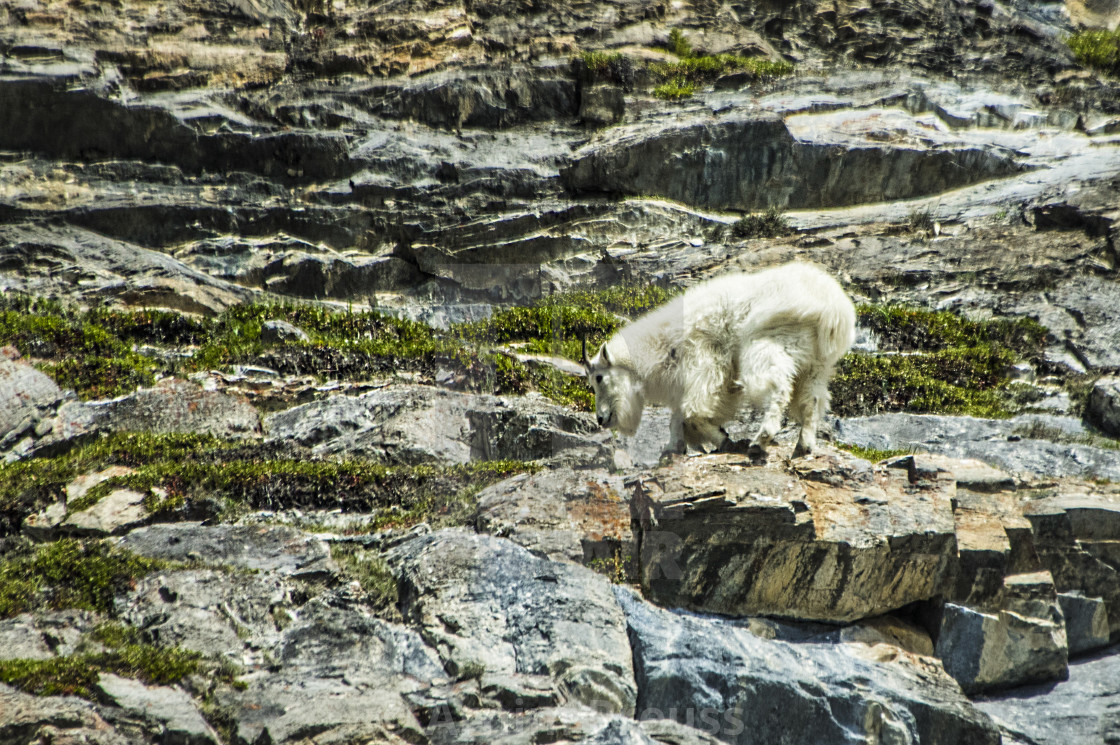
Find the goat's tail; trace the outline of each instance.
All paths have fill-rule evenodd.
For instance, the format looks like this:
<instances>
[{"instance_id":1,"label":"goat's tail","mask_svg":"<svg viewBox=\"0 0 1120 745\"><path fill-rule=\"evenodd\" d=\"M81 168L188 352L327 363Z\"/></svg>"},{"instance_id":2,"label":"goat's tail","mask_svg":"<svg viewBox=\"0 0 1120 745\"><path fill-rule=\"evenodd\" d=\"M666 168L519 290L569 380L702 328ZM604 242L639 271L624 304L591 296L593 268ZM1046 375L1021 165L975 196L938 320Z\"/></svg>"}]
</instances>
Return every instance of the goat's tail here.
<instances>
[{"instance_id":1,"label":"goat's tail","mask_svg":"<svg viewBox=\"0 0 1120 745\"><path fill-rule=\"evenodd\" d=\"M847 352L855 341L856 314L854 306L849 298L838 287L832 303L822 312L818 329L818 345L820 358L830 363L835 362Z\"/></svg>"}]
</instances>

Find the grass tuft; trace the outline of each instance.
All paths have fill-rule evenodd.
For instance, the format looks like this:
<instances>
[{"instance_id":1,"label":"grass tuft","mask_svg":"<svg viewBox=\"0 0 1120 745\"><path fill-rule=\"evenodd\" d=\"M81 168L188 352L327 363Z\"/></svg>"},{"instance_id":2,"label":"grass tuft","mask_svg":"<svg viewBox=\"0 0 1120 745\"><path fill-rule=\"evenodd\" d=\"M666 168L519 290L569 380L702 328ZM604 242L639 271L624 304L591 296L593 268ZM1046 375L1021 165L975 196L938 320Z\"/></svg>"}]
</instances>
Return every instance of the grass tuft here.
<instances>
[{"instance_id":1,"label":"grass tuft","mask_svg":"<svg viewBox=\"0 0 1120 745\"><path fill-rule=\"evenodd\" d=\"M770 207L765 213L747 215L741 218L732 225L732 232L736 237L741 238L775 237L791 233L792 229L788 222L777 207Z\"/></svg>"}]
</instances>

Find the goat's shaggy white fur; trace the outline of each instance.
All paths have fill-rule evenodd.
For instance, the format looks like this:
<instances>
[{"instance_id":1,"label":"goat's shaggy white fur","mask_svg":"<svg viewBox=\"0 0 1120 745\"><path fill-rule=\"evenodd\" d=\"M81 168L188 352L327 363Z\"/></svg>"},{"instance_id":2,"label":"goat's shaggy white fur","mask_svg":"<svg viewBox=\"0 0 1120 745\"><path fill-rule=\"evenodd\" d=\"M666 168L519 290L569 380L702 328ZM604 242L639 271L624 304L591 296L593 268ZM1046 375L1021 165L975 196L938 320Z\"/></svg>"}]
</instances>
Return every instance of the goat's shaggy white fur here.
<instances>
[{"instance_id":1,"label":"goat's shaggy white fur","mask_svg":"<svg viewBox=\"0 0 1120 745\"><path fill-rule=\"evenodd\" d=\"M584 361L595 396L598 421L627 435L636 433L645 403L665 405L673 411L670 450L676 452L725 442L724 424L736 417L745 402L761 413L761 423L751 439L751 451L759 455L779 431L786 408L802 428L794 455L808 453L816 446L816 430L829 404L828 382L837 361L853 344L856 315L853 304L835 279L811 264L793 263L754 273L723 276L700 284L623 328L602 346L594 358Z\"/></svg>"}]
</instances>

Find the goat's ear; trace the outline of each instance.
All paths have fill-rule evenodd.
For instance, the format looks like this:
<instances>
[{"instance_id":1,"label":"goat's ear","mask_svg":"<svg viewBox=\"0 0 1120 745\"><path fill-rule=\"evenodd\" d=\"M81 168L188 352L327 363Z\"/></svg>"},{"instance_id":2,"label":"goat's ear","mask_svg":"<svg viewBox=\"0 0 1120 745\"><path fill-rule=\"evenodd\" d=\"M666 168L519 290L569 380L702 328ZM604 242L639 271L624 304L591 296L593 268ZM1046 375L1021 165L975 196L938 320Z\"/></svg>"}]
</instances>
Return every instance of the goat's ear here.
<instances>
[{"instance_id":1,"label":"goat's ear","mask_svg":"<svg viewBox=\"0 0 1120 745\"><path fill-rule=\"evenodd\" d=\"M611 366L612 364L609 358L608 349L605 343L601 348L599 355L601 359L603 364L607 366Z\"/></svg>"}]
</instances>

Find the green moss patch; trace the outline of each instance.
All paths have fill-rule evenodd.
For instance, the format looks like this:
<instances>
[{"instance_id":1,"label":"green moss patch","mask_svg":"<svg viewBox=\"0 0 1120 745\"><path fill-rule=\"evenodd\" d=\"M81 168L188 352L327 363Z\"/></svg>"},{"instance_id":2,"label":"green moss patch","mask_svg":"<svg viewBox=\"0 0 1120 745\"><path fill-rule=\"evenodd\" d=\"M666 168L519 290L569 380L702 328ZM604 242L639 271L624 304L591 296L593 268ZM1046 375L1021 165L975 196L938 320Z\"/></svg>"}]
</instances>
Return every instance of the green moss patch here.
<instances>
[{"instance_id":1,"label":"green moss patch","mask_svg":"<svg viewBox=\"0 0 1120 745\"><path fill-rule=\"evenodd\" d=\"M867 448L852 444L842 443L834 443L837 448L844 450L862 459L875 463L879 462L886 459L911 454L912 451L907 449L887 449Z\"/></svg>"},{"instance_id":2,"label":"green moss patch","mask_svg":"<svg viewBox=\"0 0 1120 745\"><path fill-rule=\"evenodd\" d=\"M383 559L375 552L367 551L351 545L335 543L331 548L332 557L339 566L344 577L349 580L358 582L370 603L378 610L389 610L398 603L398 587L396 579Z\"/></svg>"},{"instance_id":3,"label":"green moss patch","mask_svg":"<svg viewBox=\"0 0 1120 745\"><path fill-rule=\"evenodd\" d=\"M107 623L100 626L81 640L79 646L86 650L76 654L44 659L22 659L0 660L0 681L35 695L74 695L92 699L100 673L109 673L138 680L149 685L173 685L196 673L204 673L211 679L239 688L234 678L239 672L230 665L208 660L200 653L179 648L167 648L145 643L140 632L134 628L114 623Z\"/></svg>"},{"instance_id":4,"label":"green moss patch","mask_svg":"<svg viewBox=\"0 0 1120 745\"><path fill-rule=\"evenodd\" d=\"M168 564L143 558L100 541L83 541L64 539L57 542L9 553L0 560L0 618L10 617L20 613L43 609L79 608L108 614L112 612L114 595L132 581Z\"/></svg>"},{"instance_id":5,"label":"green moss patch","mask_svg":"<svg viewBox=\"0 0 1120 745\"><path fill-rule=\"evenodd\" d=\"M742 72L757 80L767 80L790 74L794 66L784 61L774 61L766 58L748 57L733 54L699 55L694 53L691 43L680 29L675 28L670 31L668 49L680 59L674 62L655 63L649 67L654 76L663 82L654 91L655 96L667 99L677 99L691 96L696 88L729 73Z\"/></svg>"},{"instance_id":6,"label":"green moss patch","mask_svg":"<svg viewBox=\"0 0 1120 745\"><path fill-rule=\"evenodd\" d=\"M1120 76L1120 29L1114 31L1098 30L1086 30L1075 34L1067 39L1067 43L1078 62L1085 66L1100 70L1104 72Z\"/></svg>"},{"instance_id":7,"label":"green moss patch","mask_svg":"<svg viewBox=\"0 0 1120 745\"><path fill-rule=\"evenodd\" d=\"M845 417L893 411L968 415L993 418L1009 417L1013 412L1016 393L1009 389L1008 369L1017 361L1038 356L1046 339L1046 328L1028 319L975 321L944 311L937 312L896 305L858 307L859 323L875 333L889 352L877 354L851 353L841 360L831 386L833 412Z\"/></svg>"}]
</instances>

